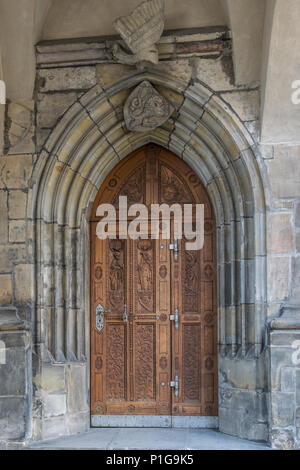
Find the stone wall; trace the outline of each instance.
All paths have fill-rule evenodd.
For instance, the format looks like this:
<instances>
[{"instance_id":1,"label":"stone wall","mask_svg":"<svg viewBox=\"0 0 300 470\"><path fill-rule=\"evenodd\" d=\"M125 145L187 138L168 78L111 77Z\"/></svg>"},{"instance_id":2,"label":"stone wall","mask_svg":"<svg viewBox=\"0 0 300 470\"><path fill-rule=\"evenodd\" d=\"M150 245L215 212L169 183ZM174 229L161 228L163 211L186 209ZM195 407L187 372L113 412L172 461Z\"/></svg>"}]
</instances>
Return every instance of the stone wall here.
<instances>
[{"instance_id":1,"label":"stone wall","mask_svg":"<svg viewBox=\"0 0 300 470\"><path fill-rule=\"evenodd\" d=\"M145 136L135 143L135 137L124 131L122 108L130 89L120 89L110 96L108 90L126 80L134 87L137 73L135 68L93 58L90 44L76 44L80 57L75 60L74 46L47 45L40 48L34 101L7 103L4 143L5 155L0 157L0 306L16 306L21 320L32 324L33 362L33 438L41 439L78 432L89 427L88 304L86 299L82 312L86 322L79 349L72 345L59 356L54 330L49 325L55 325L56 308L65 309L65 303L47 304L45 298L37 296L38 283L44 283L50 296L55 295L52 279L56 272L51 257L40 270L39 247L44 245L46 255L59 241L56 220L41 220L33 217L34 210L40 210L39 202L35 197L38 188L46 177L53 153L49 150L54 140L53 131L58 142L65 129L70 135L52 170L71 179L75 175L80 186L88 169L71 162L64 166L67 149L73 152L75 138L69 129L69 115L74 121L82 108L88 109L86 91L108 97L99 105L105 119L96 125L100 145L95 150L91 141L91 161L97 159L103 145L108 167L138 146L152 140L166 146L192 161L200 144L194 136L196 130L205 139L200 121L211 96L228 114L228 128L247 128L254 140L249 157L251 174L238 165L240 154L236 154L226 168L222 169L225 184L230 184L230 171L240 175L247 192L241 204L246 215L242 230L237 219L236 231L245 230L245 245L255 262L246 261L241 283L245 302L237 309L232 285L224 286L225 304L220 303L220 358L220 430L226 433L254 440L270 440L277 447L284 446L286 432L293 435L292 446L297 446L297 426L281 420L272 425L276 411L288 417L292 411L277 410L281 402L272 382L282 365L272 359L275 336L260 326L279 316L283 305L300 302L300 147L263 145L259 143L259 111L260 91L257 83L251 87L235 86L230 50L205 51L198 54L186 52L177 56L172 47L172 38L167 38L161 52L165 58L151 73L181 83L182 89L168 88L162 78L157 79L156 88L172 102L176 109L174 116L152 136ZM252 227L253 219L246 214L253 209L250 194L264 193L266 205L266 234L263 210L255 215L256 233ZM227 146L228 154L234 155L235 145L227 143L228 137L225 131L217 130L219 143ZM83 124L78 124L76 138L81 145L85 145ZM215 176L209 191L220 191L221 177ZM198 106L190 98L201 89L203 104ZM230 240L227 236L223 254L226 266ZM294 393L291 389L294 385L284 382L282 393ZM90 185L95 194L100 183L94 176ZM255 171L261 175L261 182L249 183ZM9 438L18 440L21 436L18 426ZM65 236L76 239L80 229L74 224L75 231ZM219 155L218 143L209 143L209 148ZM209 168L212 159L208 151L203 160ZM236 188L228 186L224 191L223 202L226 194L234 193ZM36 180L37 169L45 164L45 169ZM79 201L76 194L68 212ZM86 54L90 57L83 65L82 50ZM236 255L234 265L239 267L240 255ZM53 64L44 61L48 53ZM70 320L70 329L79 324ZM293 404L293 417L299 414ZM89 124L96 118L88 114ZM20 408L19 423L24 413ZM6 406L0 396L0 406ZM73 318L78 318L74 307ZM233 203L239 205L238 196ZM286 343L292 339L286 335ZM290 370L284 370L285 378Z\"/></svg>"}]
</instances>

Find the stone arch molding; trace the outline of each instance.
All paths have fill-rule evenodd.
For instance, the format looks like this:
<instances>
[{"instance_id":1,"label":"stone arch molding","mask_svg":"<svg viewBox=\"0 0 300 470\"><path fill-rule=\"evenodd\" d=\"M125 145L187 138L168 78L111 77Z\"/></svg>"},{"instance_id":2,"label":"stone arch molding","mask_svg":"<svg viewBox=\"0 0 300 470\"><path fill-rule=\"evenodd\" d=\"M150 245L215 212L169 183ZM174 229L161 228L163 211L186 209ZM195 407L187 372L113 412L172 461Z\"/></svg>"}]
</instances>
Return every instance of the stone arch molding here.
<instances>
[{"instance_id":1,"label":"stone arch molding","mask_svg":"<svg viewBox=\"0 0 300 470\"><path fill-rule=\"evenodd\" d=\"M217 223L219 331L220 354L224 357L240 357L259 356L264 346L265 306L265 210L264 195L254 141L237 116L227 104L202 83L194 81L187 86L165 74L145 70L104 88L97 85L76 101L59 122L46 142L36 164L33 176L31 217L35 225L36 281L36 302L34 314L35 333L34 344L43 361L53 362L84 361L87 355L89 305L88 290L88 223L90 207L105 177L120 160L144 144L152 143L165 147L186 161L199 176L209 192L215 211ZM123 118L123 106L133 87L148 79L177 109L164 125L148 133L131 133L126 129Z\"/></svg>"}]
</instances>

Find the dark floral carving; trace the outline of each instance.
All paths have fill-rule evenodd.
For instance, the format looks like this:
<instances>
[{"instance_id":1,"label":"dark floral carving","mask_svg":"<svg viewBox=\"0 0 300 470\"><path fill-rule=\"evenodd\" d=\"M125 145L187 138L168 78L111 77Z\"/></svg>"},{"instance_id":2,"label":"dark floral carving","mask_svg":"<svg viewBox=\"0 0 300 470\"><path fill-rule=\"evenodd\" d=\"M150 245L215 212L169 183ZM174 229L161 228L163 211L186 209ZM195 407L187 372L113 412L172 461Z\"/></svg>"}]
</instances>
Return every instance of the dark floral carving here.
<instances>
[{"instance_id":1,"label":"dark floral carving","mask_svg":"<svg viewBox=\"0 0 300 470\"><path fill-rule=\"evenodd\" d=\"M101 357L97 357L95 361L95 367L97 370L101 370L103 365L103 363Z\"/></svg>"},{"instance_id":2,"label":"dark floral carving","mask_svg":"<svg viewBox=\"0 0 300 470\"><path fill-rule=\"evenodd\" d=\"M213 360L209 357L205 360L205 368L209 371L213 369L214 364Z\"/></svg>"},{"instance_id":3,"label":"dark floral carving","mask_svg":"<svg viewBox=\"0 0 300 470\"><path fill-rule=\"evenodd\" d=\"M184 263L183 267L184 271L184 294L183 298L184 308L184 312L194 312L198 310L198 297L200 296L199 287L199 256L198 251L185 251L184 258Z\"/></svg>"},{"instance_id":4,"label":"dark floral carving","mask_svg":"<svg viewBox=\"0 0 300 470\"><path fill-rule=\"evenodd\" d=\"M176 174L168 168L164 166L161 166L161 201L171 204L171 203L188 202L192 202L192 198L187 192L184 186L183 181L182 182Z\"/></svg>"},{"instance_id":5,"label":"dark floral carving","mask_svg":"<svg viewBox=\"0 0 300 470\"><path fill-rule=\"evenodd\" d=\"M214 273L213 269L211 265L206 265L204 269L204 276L206 280L211 280L212 276L213 278L213 273Z\"/></svg>"},{"instance_id":6,"label":"dark floral carving","mask_svg":"<svg viewBox=\"0 0 300 470\"><path fill-rule=\"evenodd\" d=\"M136 397L137 400L154 399L155 388L154 379L155 373L154 369L155 353L154 346L155 342L153 326L151 325L143 325L141 324L136 326L136 340L135 353L136 357L135 362Z\"/></svg>"},{"instance_id":7,"label":"dark floral carving","mask_svg":"<svg viewBox=\"0 0 300 470\"><path fill-rule=\"evenodd\" d=\"M124 265L124 242L120 240L109 240L109 247L110 249L109 254L110 266L108 284L109 284L108 291L108 296L111 306L115 309L119 311L123 311L124 299L124 286L125 282Z\"/></svg>"},{"instance_id":8,"label":"dark floral carving","mask_svg":"<svg viewBox=\"0 0 300 470\"><path fill-rule=\"evenodd\" d=\"M159 274L162 279L165 279L167 275L167 269L165 265L162 265L159 270Z\"/></svg>"},{"instance_id":9,"label":"dark floral carving","mask_svg":"<svg viewBox=\"0 0 300 470\"><path fill-rule=\"evenodd\" d=\"M139 302L143 308L147 311L153 311L153 257L151 253L153 249L153 242L150 240L139 240L137 245L138 251L137 264L138 282L139 288L137 293L138 295Z\"/></svg>"},{"instance_id":10,"label":"dark floral carving","mask_svg":"<svg viewBox=\"0 0 300 470\"><path fill-rule=\"evenodd\" d=\"M101 266L97 266L95 270L95 277L97 281L98 279L98 281L102 279L102 274L103 274Z\"/></svg>"},{"instance_id":11,"label":"dark floral carving","mask_svg":"<svg viewBox=\"0 0 300 470\"><path fill-rule=\"evenodd\" d=\"M161 369L164 370L165 370L168 364L168 361L166 357L161 357L159 363Z\"/></svg>"},{"instance_id":12,"label":"dark floral carving","mask_svg":"<svg viewBox=\"0 0 300 470\"><path fill-rule=\"evenodd\" d=\"M145 174L145 167L141 167L136 170L129 178L125 184L122 187L117 195L114 200L114 204L119 204L119 196L126 196L127 198L128 204L140 203L144 203L144 196Z\"/></svg>"},{"instance_id":13,"label":"dark floral carving","mask_svg":"<svg viewBox=\"0 0 300 470\"><path fill-rule=\"evenodd\" d=\"M124 349L124 342L125 340L123 327L119 325L109 325L107 328L108 331L107 336L107 368L106 366L107 374L107 399L124 399L125 391L125 372Z\"/></svg>"},{"instance_id":14,"label":"dark floral carving","mask_svg":"<svg viewBox=\"0 0 300 470\"><path fill-rule=\"evenodd\" d=\"M184 395L184 399L188 399L193 400L200 399L200 382L199 359L200 353L199 349L200 341L200 325L184 325L183 332L183 371L184 375L183 380Z\"/></svg>"}]
</instances>

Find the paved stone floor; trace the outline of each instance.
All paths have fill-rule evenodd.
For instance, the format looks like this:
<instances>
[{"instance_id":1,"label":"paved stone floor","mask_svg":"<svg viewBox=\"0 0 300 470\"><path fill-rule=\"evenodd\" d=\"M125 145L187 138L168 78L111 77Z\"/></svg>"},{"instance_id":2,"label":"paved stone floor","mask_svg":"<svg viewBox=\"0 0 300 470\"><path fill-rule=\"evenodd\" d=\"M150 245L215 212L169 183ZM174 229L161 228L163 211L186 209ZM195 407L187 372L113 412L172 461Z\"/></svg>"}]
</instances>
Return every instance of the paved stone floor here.
<instances>
[{"instance_id":1,"label":"paved stone floor","mask_svg":"<svg viewBox=\"0 0 300 470\"><path fill-rule=\"evenodd\" d=\"M267 445L255 443L222 434L215 430L207 429L167 429L149 428L145 429L137 428L101 428L97 429L92 429L85 433L74 436L63 438L45 442L36 442L30 446L31 449L58 450L83 450L87 449L92 450L165 450L271 450Z\"/></svg>"}]
</instances>

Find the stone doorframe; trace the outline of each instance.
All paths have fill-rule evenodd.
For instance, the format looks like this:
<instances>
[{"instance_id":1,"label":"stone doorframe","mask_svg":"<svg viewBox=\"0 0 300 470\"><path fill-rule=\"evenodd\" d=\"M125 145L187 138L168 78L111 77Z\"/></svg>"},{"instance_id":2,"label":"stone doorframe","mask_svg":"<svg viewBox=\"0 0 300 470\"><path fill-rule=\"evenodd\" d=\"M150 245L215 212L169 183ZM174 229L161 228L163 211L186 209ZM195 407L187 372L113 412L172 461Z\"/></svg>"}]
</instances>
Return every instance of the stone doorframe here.
<instances>
[{"instance_id":1,"label":"stone doorframe","mask_svg":"<svg viewBox=\"0 0 300 470\"><path fill-rule=\"evenodd\" d=\"M188 86L164 73L144 70L104 88L98 84L77 100L62 118L46 142L36 164L32 179L31 198L32 202L28 217L33 220L35 235L35 307L33 313L34 334L33 343L33 379L35 392L33 400L33 439L43 439L77 432L89 428L89 236L88 223L92 204L103 181L116 164L134 150L150 142L163 146L185 160L199 176L206 187L214 207L217 223L219 354L219 425L221 431L244 438L259 440L268 440L267 379L267 358L265 345L266 291L265 199L255 143L238 117L221 98L199 81L191 81ZM130 133L125 127L123 119L123 105L132 88L144 80L149 80L175 107L176 111L163 126L149 133Z\"/></svg>"}]
</instances>

